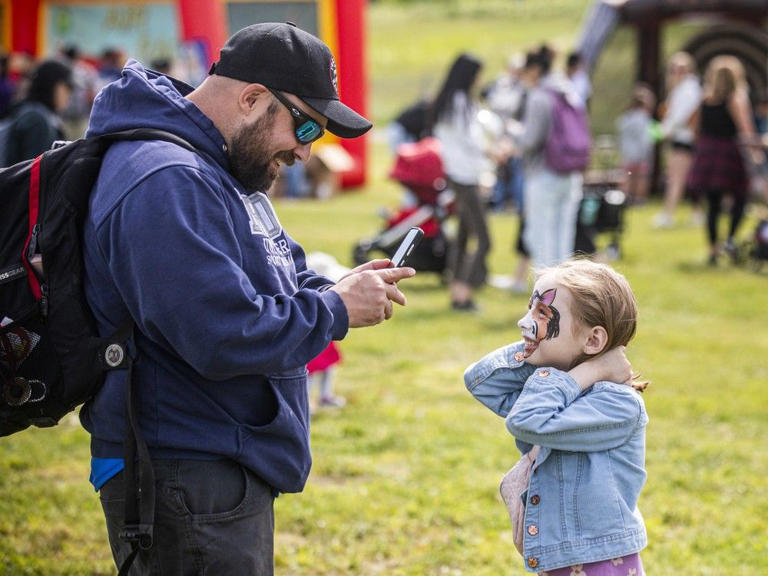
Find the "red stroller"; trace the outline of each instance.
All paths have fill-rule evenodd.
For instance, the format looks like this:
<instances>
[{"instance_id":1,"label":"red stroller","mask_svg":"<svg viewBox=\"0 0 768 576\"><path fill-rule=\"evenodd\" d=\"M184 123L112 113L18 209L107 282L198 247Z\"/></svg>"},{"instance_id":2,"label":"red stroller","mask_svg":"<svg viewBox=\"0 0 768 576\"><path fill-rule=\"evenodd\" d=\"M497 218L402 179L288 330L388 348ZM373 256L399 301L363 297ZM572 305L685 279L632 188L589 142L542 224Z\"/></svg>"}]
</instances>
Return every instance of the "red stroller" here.
<instances>
[{"instance_id":1,"label":"red stroller","mask_svg":"<svg viewBox=\"0 0 768 576\"><path fill-rule=\"evenodd\" d=\"M405 143L398 147L395 164L388 176L407 187L417 199L417 206L399 209L395 214L387 216L385 228L374 237L358 241L353 250L354 264L359 265L371 259L370 252L381 252L387 257L392 257L398 245L410 228L416 225L424 230L424 238L409 256L407 265L419 271L443 273L447 263L447 241L441 225L451 212L454 194L447 189L443 170L439 143L436 139L429 137L414 143Z\"/></svg>"}]
</instances>

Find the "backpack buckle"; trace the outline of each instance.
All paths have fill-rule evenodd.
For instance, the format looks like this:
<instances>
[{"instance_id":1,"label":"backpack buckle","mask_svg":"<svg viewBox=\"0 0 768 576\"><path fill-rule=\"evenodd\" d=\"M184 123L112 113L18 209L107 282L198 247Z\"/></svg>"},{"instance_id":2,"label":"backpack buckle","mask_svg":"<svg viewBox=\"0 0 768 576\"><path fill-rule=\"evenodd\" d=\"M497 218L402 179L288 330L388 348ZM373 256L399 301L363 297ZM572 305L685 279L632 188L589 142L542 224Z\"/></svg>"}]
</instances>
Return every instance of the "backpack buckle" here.
<instances>
[{"instance_id":1,"label":"backpack buckle","mask_svg":"<svg viewBox=\"0 0 768 576\"><path fill-rule=\"evenodd\" d=\"M126 524L123 529L119 534L119 539L128 543L137 543L142 550L148 550L152 547L153 541L153 526L150 524Z\"/></svg>"}]
</instances>

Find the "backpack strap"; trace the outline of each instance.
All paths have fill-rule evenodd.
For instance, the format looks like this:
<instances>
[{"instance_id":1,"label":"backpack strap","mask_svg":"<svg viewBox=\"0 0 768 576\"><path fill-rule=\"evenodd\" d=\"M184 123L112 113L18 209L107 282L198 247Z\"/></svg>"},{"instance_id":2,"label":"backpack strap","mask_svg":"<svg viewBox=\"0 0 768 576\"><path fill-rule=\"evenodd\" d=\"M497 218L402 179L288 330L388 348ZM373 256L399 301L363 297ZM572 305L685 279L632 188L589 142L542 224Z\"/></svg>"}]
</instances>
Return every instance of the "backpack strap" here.
<instances>
[{"instance_id":1,"label":"backpack strap","mask_svg":"<svg viewBox=\"0 0 768 576\"><path fill-rule=\"evenodd\" d=\"M130 544L132 550L120 566L118 576L127 576L136 557L140 551L150 549L153 543L153 532L155 509L155 490L154 475L151 459L147 445L141 433L138 417L139 403L133 380L133 363L136 359L126 352L126 361L121 366L127 366L125 390L125 435L123 445L125 502L124 526L119 535L120 539ZM146 128L138 128L129 130L104 134L96 137L103 140L110 141L160 140L170 142L193 152L200 153L193 145L177 135L161 130ZM129 339L135 338L134 323L130 316L118 329L110 340L125 345Z\"/></svg>"},{"instance_id":2,"label":"backpack strap","mask_svg":"<svg viewBox=\"0 0 768 576\"><path fill-rule=\"evenodd\" d=\"M28 235L22 251L21 258L22 263L27 272L27 276L30 288L35 300L40 301L42 297L42 290L40 282L30 263L30 259L36 251L37 237L39 230L38 220L40 205L40 174L42 154L33 160L30 169L28 201Z\"/></svg>"},{"instance_id":3,"label":"backpack strap","mask_svg":"<svg viewBox=\"0 0 768 576\"><path fill-rule=\"evenodd\" d=\"M140 430L138 419L139 406L138 397L133 386L133 359L129 359L128 364L125 389L125 410L126 426L123 450L124 466L125 510L124 526L118 537L131 545L131 552L120 568L118 576L126 576L140 550L149 550L153 543L153 529L155 509L155 495L154 474L148 448ZM134 335L134 322L129 318L114 336L124 342Z\"/></svg>"},{"instance_id":4,"label":"backpack strap","mask_svg":"<svg viewBox=\"0 0 768 576\"><path fill-rule=\"evenodd\" d=\"M186 140L177 135L167 131L153 128L137 128L126 130L103 134L95 137L103 140L120 141L159 140L170 142L188 150L200 154L201 152Z\"/></svg>"}]
</instances>

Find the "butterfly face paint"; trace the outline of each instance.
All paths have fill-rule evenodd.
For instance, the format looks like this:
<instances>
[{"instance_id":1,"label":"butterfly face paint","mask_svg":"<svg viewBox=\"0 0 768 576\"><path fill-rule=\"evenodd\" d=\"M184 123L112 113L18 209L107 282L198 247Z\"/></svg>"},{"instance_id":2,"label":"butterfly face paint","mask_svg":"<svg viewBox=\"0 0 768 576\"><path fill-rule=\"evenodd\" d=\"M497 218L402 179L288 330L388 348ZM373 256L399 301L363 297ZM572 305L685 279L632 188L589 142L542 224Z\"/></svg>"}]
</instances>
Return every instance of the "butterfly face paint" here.
<instances>
[{"instance_id":1,"label":"butterfly face paint","mask_svg":"<svg viewBox=\"0 0 768 576\"><path fill-rule=\"evenodd\" d=\"M535 290L529 302L529 310L525 317L518 322L525 342L524 357L529 357L536 349L542 340L555 338L559 335L560 327L560 313L553 305L557 290L553 288L547 290L542 294Z\"/></svg>"}]
</instances>

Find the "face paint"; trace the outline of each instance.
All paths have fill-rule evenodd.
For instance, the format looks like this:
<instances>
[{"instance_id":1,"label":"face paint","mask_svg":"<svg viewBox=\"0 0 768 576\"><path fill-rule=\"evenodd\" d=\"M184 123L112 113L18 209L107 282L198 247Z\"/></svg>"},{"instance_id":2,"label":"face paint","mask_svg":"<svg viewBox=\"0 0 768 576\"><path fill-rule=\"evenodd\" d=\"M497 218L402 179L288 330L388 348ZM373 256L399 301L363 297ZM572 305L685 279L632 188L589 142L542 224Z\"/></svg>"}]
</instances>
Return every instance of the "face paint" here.
<instances>
[{"instance_id":1,"label":"face paint","mask_svg":"<svg viewBox=\"0 0 768 576\"><path fill-rule=\"evenodd\" d=\"M517 323L521 329L525 344L524 357L530 356L542 340L556 338L559 334L560 313L553 305L556 294L556 288L546 290L542 295L536 289L529 302L529 310L525 317Z\"/></svg>"}]
</instances>

